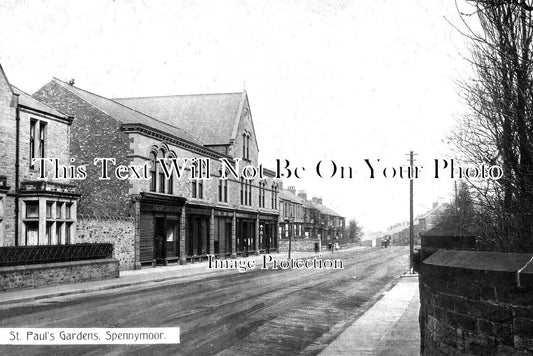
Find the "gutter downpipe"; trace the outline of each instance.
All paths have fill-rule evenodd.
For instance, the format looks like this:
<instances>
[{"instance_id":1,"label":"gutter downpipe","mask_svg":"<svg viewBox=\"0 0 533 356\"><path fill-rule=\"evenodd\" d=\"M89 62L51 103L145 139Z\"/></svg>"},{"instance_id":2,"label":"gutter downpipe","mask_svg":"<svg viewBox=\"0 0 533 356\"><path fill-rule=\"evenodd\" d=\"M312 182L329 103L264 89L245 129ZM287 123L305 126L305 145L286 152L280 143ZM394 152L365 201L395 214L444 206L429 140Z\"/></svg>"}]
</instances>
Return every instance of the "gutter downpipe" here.
<instances>
[{"instance_id":1,"label":"gutter downpipe","mask_svg":"<svg viewBox=\"0 0 533 356\"><path fill-rule=\"evenodd\" d=\"M19 173L20 169L19 165L20 155L20 121L19 98L19 94L14 93L13 95L16 112L16 136L15 159L15 185L14 189L15 199L15 205L14 209L15 217L14 227L15 235L15 246L19 246L19 182Z\"/></svg>"}]
</instances>

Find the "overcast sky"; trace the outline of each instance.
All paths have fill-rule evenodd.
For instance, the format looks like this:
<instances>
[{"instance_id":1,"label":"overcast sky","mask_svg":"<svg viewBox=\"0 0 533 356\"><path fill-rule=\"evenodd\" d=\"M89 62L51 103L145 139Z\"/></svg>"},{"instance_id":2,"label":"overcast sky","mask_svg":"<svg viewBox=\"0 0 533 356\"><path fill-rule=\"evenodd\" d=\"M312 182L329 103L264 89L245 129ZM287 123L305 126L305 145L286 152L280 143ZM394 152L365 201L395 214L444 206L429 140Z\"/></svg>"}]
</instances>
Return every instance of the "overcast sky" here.
<instances>
[{"instance_id":1,"label":"overcast sky","mask_svg":"<svg viewBox=\"0 0 533 356\"><path fill-rule=\"evenodd\" d=\"M303 178L284 182L307 191L309 196L321 196L325 204L348 218L356 218L367 231L380 230L409 218L409 185L406 179L370 178L364 158L396 167L407 164L407 153L413 149L424 168L415 185L415 214L424 213L438 197L448 198L454 181L447 178L433 179L432 159L448 158L450 151L446 138L457 119L464 111L456 82L468 74L464 40L448 22L459 23L454 2L449 0L253 1L58 1L25 1L3 0L0 6L0 62L11 82L31 94L54 76L64 80L75 78L77 86L108 97L144 96L242 91L245 82L260 148L260 160L268 167L274 168L276 159L289 159L292 165L306 166ZM313 169L319 160L330 160L354 170L352 179L319 179Z\"/></svg>"}]
</instances>

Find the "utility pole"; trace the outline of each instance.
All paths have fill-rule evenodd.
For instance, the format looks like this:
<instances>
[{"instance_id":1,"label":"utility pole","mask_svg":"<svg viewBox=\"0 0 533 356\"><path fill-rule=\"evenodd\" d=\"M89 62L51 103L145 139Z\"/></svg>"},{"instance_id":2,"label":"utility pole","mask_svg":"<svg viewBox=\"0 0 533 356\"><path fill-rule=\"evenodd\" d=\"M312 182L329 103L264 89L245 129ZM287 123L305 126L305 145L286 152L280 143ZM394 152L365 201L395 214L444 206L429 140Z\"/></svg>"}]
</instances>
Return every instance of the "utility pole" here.
<instances>
[{"instance_id":1,"label":"utility pole","mask_svg":"<svg viewBox=\"0 0 533 356\"><path fill-rule=\"evenodd\" d=\"M413 273L414 263L414 232L413 209L413 182L414 172L413 168L414 158L414 154L411 150L409 154L410 174L410 229L409 227L410 235L410 273Z\"/></svg>"}]
</instances>

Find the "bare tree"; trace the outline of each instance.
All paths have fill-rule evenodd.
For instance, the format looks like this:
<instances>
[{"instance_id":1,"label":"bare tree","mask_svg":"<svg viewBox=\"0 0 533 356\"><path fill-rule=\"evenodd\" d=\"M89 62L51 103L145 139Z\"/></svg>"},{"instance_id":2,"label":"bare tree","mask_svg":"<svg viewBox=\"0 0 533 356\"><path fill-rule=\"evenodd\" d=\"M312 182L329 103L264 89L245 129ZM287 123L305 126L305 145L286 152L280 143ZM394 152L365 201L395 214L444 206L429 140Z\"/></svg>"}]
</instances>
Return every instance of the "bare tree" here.
<instances>
[{"instance_id":1,"label":"bare tree","mask_svg":"<svg viewBox=\"0 0 533 356\"><path fill-rule=\"evenodd\" d=\"M471 60L475 75L462 83L464 98L469 108L469 114L464 117L453 138L462 157L469 163L478 164L484 162L502 167L504 175L499 181L471 182L475 192L474 199L479 214L477 221L483 242L490 249L508 251L533 251L533 45L533 35L532 0L468 0L472 11L461 13L471 45ZM480 30L475 30L471 22L474 18L478 20Z\"/></svg>"},{"instance_id":2,"label":"bare tree","mask_svg":"<svg viewBox=\"0 0 533 356\"><path fill-rule=\"evenodd\" d=\"M362 227L360 226L359 225L355 219L350 219L346 228L346 236L350 239L355 241L356 242L360 240L362 233Z\"/></svg>"}]
</instances>

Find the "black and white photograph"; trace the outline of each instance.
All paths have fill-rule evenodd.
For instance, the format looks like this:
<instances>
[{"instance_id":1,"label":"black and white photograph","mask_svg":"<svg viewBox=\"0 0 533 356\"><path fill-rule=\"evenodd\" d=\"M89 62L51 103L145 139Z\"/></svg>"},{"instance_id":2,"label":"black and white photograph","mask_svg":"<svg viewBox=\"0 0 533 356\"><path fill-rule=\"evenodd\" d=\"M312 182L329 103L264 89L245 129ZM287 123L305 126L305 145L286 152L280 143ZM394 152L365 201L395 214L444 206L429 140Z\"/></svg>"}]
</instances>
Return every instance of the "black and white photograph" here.
<instances>
[{"instance_id":1,"label":"black and white photograph","mask_svg":"<svg viewBox=\"0 0 533 356\"><path fill-rule=\"evenodd\" d=\"M2 0L0 8L0 355L305 355L309 356L408 355L533 355L533 0L161 0Z\"/></svg>"}]
</instances>

